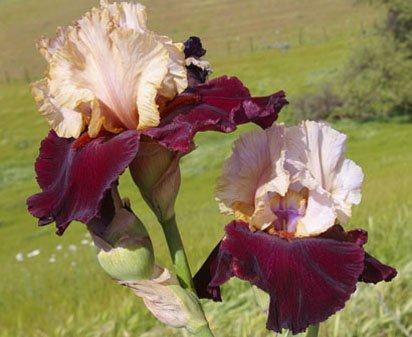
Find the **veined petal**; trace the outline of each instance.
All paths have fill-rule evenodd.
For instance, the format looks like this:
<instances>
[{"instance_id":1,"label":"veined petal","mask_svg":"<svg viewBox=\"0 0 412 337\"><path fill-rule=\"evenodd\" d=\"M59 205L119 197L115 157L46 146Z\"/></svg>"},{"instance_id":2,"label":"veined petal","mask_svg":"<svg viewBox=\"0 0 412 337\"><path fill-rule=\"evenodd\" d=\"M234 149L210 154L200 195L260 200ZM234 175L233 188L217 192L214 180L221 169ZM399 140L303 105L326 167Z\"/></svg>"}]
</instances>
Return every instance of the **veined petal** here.
<instances>
[{"instance_id":1,"label":"veined petal","mask_svg":"<svg viewBox=\"0 0 412 337\"><path fill-rule=\"evenodd\" d=\"M129 130L111 138L101 137L86 140L82 143L83 139L74 140L58 137L54 131L50 132L48 136L43 142L36 163L37 181L43 191L27 199L28 208L31 214L39 219L39 225L45 225L55 221L58 229L57 233L62 234L71 221L77 220L86 223L99 216L100 205L107 191L137 154L140 133L134 130Z\"/></svg>"},{"instance_id":2,"label":"veined petal","mask_svg":"<svg viewBox=\"0 0 412 337\"><path fill-rule=\"evenodd\" d=\"M331 190L330 192L336 208L338 220L344 224L348 221L352 214L351 210L352 204L358 205L361 200L361 188L364 176L361 168L351 160L342 158L337 167L334 178L332 182Z\"/></svg>"},{"instance_id":3,"label":"veined petal","mask_svg":"<svg viewBox=\"0 0 412 337\"><path fill-rule=\"evenodd\" d=\"M318 194L325 194L323 198L326 202L327 197L333 201L333 208L339 221L346 223L351 214L351 206L360 202L361 196L360 189L363 179L363 175L361 169L354 162L344 158L346 136L323 123L306 121L298 126L287 128L286 133L286 145L287 149L286 156L287 167L294 179L310 190L316 190Z\"/></svg>"},{"instance_id":4,"label":"veined petal","mask_svg":"<svg viewBox=\"0 0 412 337\"><path fill-rule=\"evenodd\" d=\"M196 132L214 130L228 133L235 130L237 125L249 122L253 122L263 127L270 122L273 123L282 107L287 103L284 92L281 91L270 96L257 98L251 97L249 92L237 78L220 77L203 84L188 88L168 104L162 112L162 120L158 127L144 130L143 133L173 151L186 152L190 150Z\"/></svg>"},{"instance_id":5,"label":"veined petal","mask_svg":"<svg viewBox=\"0 0 412 337\"><path fill-rule=\"evenodd\" d=\"M171 39L166 36L157 36L157 41L161 42L166 49L169 53L169 64L168 71L165 77L159 90L159 94L169 99L173 99L176 95L182 92L186 89L188 85L187 74L185 63L184 52L183 54L184 46L182 43L173 43Z\"/></svg>"},{"instance_id":6,"label":"veined petal","mask_svg":"<svg viewBox=\"0 0 412 337\"><path fill-rule=\"evenodd\" d=\"M218 179L217 183L216 194L217 200L233 211L242 211L236 208L236 204L244 204L249 205L253 210L256 207L263 210L268 192L275 192L283 195L286 193L289 183L288 174L284 168L285 153L284 140L284 126L280 125L266 130L256 130L242 136L235 143L233 152L229 159L225 162L222 174ZM245 214L250 216L253 214Z\"/></svg>"},{"instance_id":7,"label":"veined petal","mask_svg":"<svg viewBox=\"0 0 412 337\"><path fill-rule=\"evenodd\" d=\"M108 8L114 20L119 27L135 31L139 33L150 34L154 36L156 41L161 43L167 50L169 54L169 68L167 73L159 90L159 94L169 99L171 99L178 93L182 92L187 86L187 82L184 52L183 54L184 46L180 43L173 43L169 37L155 34L148 30L146 22L147 20L146 7L138 3L128 3L124 2L120 3L112 3L110 4L105 1L101 2L101 7Z\"/></svg>"},{"instance_id":8,"label":"veined petal","mask_svg":"<svg viewBox=\"0 0 412 337\"><path fill-rule=\"evenodd\" d=\"M56 33L56 37L53 39L49 39L45 37L41 37L40 39L36 44L36 46L40 53L46 60L46 61L50 63L55 52L63 47L65 42L65 33L66 29L61 27L58 27Z\"/></svg>"},{"instance_id":9,"label":"veined petal","mask_svg":"<svg viewBox=\"0 0 412 337\"><path fill-rule=\"evenodd\" d=\"M46 78L39 81L32 83L30 87L31 92L40 112L47 120L51 128L54 129L59 137L69 138L71 137L75 138L79 137L85 126L82 114L79 112L59 106L54 98L49 94L48 81Z\"/></svg>"},{"instance_id":10,"label":"veined petal","mask_svg":"<svg viewBox=\"0 0 412 337\"><path fill-rule=\"evenodd\" d=\"M279 332L285 327L295 334L304 330L311 324L316 324L323 321L342 308L356 288L356 283L363 269L364 253L363 249L355 244L347 242L338 242L331 239L319 238L306 238L289 241L261 232L251 232L245 222L233 222L226 227L226 235L221 244L221 250L231 257L230 269L234 276L250 282L270 294L269 316L267 322L267 328ZM228 279L227 262L224 269L217 269L209 285L210 290L219 286Z\"/></svg>"},{"instance_id":11,"label":"veined petal","mask_svg":"<svg viewBox=\"0 0 412 337\"><path fill-rule=\"evenodd\" d=\"M305 215L299 220L296 229L295 236L300 237L306 237L311 236L318 235L324 232L335 224L336 214L334 210L333 203L332 199L326 194L319 193L317 190L310 190Z\"/></svg>"},{"instance_id":12,"label":"veined petal","mask_svg":"<svg viewBox=\"0 0 412 337\"><path fill-rule=\"evenodd\" d=\"M147 32L143 34L131 29L116 27L108 9L94 9L78 22L76 29L71 29L66 36L67 42L62 49L56 51L50 66L50 92L55 98L59 105L72 109L76 109L80 103L98 100L104 118L110 123L126 129L144 128L157 125L159 121L159 115L155 101L156 95L168 71L169 61L168 51L156 38L153 33Z\"/></svg>"},{"instance_id":13,"label":"veined petal","mask_svg":"<svg viewBox=\"0 0 412 337\"><path fill-rule=\"evenodd\" d=\"M120 27L135 30L136 32L143 33L147 31L147 16L145 7L139 3L131 3L127 2L115 3L117 2L111 3L105 0L100 0L100 6L109 10L112 17L116 24Z\"/></svg>"},{"instance_id":14,"label":"veined petal","mask_svg":"<svg viewBox=\"0 0 412 337\"><path fill-rule=\"evenodd\" d=\"M361 275L359 277L359 281L367 283L373 283L375 284L382 281L389 282L397 275L397 270L390 266L384 264L366 252L365 251L364 268ZM326 232L322 233L321 237L327 238L343 242L351 242L361 247L365 245L368 239L368 232L362 229L355 229L345 233L344 229L339 225L335 225Z\"/></svg>"}]
</instances>

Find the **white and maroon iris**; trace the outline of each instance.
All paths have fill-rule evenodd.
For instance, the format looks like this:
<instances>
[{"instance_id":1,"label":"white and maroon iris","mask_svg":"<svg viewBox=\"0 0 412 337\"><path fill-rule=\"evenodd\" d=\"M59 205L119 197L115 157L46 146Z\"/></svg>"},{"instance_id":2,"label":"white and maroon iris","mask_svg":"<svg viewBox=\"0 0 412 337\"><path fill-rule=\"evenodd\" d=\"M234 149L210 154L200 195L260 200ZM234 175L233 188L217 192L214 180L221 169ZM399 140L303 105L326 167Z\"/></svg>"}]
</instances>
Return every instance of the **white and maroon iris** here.
<instances>
[{"instance_id":1,"label":"white and maroon iris","mask_svg":"<svg viewBox=\"0 0 412 337\"><path fill-rule=\"evenodd\" d=\"M232 155L225 164L222 175L218 180L216 196L224 213L235 214L235 218L247 221L252 231L259 230L281 235L282 233L295 237L305 237L320 234L334 225L336 220L345 224L351 215L351 205L360 203L361 197L360 189L363 179L362 170L352 161L344 157L345 148L344 144L346 137L326 124L307 121L297 126L286 128L282 125L275 126L263 131L258 130L243 136L236 143Z\"/></svg>"},{"instance_id":2,"label":"white and maroon iris","mask_svg":"<svg viewBox=\"0 0 412 337\"><path fill-rule=\"evenodd\" d=\"M344 156L346 137L326 124L308 121L286 129L283 125L273 126L265 130L257 130L244 135L236 142L231 156L225 163L222 175L218 180L216 194L222 212L233 215L235 220L226 226L224 238L214 250L193 280L199 296L221 300L219 286L234 276L250 282L270 294L269 315L266 328L280 332L284 327L295 333L303 331L311 324L317 324L344 307L345 303L356 288L357 281L376 283L383 280L388 281L395 277L396 270L379 262L364 251L363 246L367 240L367 233L362 230L344 231L342 225L350 219L352 205L360 203L361 197L360 189L363 179L362 169Z\"/></svg>"},{"instance_id":3,"label":"white and maroon iris","mask_svg":"<svg viewBox=\"0 0 412 337\"><path fill-rule=\"evenodd\" d=\"M62 234L71 221L107 223L101 207L109 190L126 168L130 168L134 180L144 198L160 219L174 215L174 202L180 184L179 159L193 149L193 139L196 133L206 131L233 132L239 124L252 122L264 128L271 126L281 109L287 103L283 90L265 97L253 97L238 78L224 76L208 81L210 66L202 57L206 53L199 38L191 37L184 43L173 43L169 38L155 34L146 27L145 7L136 3L111 3L102 0L99 8L94 8L71 26L59 29L55 40L41 39L38 48L48 63L46 77L30 86L41 113L48 121L52 129L43 141L36 163L37 180L42 191L30 197L27 201L29 212L39 219L40 226L56 222L58 234Z\"/></svg>"}]
</instances>

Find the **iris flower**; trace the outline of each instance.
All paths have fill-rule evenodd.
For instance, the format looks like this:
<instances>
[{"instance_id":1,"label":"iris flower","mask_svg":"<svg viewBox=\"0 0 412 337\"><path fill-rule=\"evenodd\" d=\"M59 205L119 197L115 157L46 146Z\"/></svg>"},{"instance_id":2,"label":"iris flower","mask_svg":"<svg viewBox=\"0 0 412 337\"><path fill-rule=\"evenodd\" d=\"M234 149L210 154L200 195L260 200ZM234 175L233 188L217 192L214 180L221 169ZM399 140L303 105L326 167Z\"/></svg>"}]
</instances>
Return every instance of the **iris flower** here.
<instances>
[{"instance_id":1,"label":"iris flower","mask_svg":"<svg viewBox=\"0 0 412 337\"><path fill-rule=\"evenodd\" d=\"M267 328L279 332L284 328L291 330L294 334L304 331L310 324L317 324L344 307L345 303L355 290L357 281L376 283L383 280L389 281L396 276L396 270L380 262L365 252L363 247L367 240L367 232L359 228L346 232L342 226L350 219L352 205L360 204L363 175L361 168L352 161L344 157L346 137L326 124L306 121L297 126L285 128L282 124L263 130L257 130L244 135L236 142L231 156L225 163L222 175L218 180L216 194L222 212L233 215L234 220L226 226L224 237L195 277L195 285L200 296L221 300L219 287L233 276L247 281L268 293L270 297Z\"/></svg>"},{"instance_id":2,"label":"iris flower","mask_svg":"<svg viewBox=\"0 0 412 337\"><path fill-rule=\"evenodd\" d=\"M265 128L272 124L286 100L282 91L266 97L252 97L238 78L220 77L206 82L211 66L201 58L205 52L198 38L192 37L185 44L172 42L170 38L156 34L147 28L145 8L139 4L123 3L109 3L102 1L99 8L94 8L71 26L58 29L55 39L41 38L38 47L48 64L45 78L31 85L31 91L41 113L48 121L52 129L42 143L35 167L41 192L30 197L27 202L30 213L39 219L39 226L55 222L58 234L62 234L73 219L87 224L105 218L101 213L101 205L122 172L130 166L133 178L146 200L160 219L166 220L174 215L174 202L180 182L179 159L194 148L193 139L197 132L212 130L223 132L233 132L238 124L253 122Z\"/></svg>"}]
</instances>

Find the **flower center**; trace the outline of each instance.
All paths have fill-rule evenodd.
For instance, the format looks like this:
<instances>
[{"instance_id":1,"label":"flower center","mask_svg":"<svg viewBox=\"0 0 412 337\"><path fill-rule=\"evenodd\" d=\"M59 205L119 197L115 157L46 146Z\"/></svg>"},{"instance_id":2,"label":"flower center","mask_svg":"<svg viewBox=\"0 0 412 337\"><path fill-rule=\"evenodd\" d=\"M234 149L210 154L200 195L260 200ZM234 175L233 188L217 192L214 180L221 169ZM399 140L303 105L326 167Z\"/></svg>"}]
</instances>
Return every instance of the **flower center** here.
<instances>
[{"instance_id":1,"label":"flower center","mask_svg":"<svg viewBox=\"0 0 412 337\"><path fill-rule=\"evenodd\" d=\"M308 190L305 188L298 192L290 190L283 196L276 194L270 199L270 206L271 210L276 217L276 218L266 230L270 234L276 235L287 238L293 238L299 221L305 214L307 204Z\"/></svg>"}]
</instances>

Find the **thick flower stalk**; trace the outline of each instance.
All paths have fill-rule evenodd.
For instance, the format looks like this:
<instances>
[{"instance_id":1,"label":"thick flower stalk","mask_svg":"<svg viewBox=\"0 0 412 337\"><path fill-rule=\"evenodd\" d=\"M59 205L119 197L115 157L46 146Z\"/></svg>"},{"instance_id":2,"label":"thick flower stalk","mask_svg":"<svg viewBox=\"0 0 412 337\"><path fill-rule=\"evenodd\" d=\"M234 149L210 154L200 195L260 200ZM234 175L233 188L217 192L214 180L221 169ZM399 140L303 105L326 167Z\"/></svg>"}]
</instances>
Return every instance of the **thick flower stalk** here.
<instances>
[{"instance_id":1,"label":"thick flower stalk","mask_svg":"<svg viewBox=\"0 0 412 337\"><path fill-rule=\"evenodd\" d=\"M149 235L144 225L133 212L127 199L121 200L115 183L105 195L101 208L100 216L93 219L88 223L88 229L98 250L97 258L101 266L111 277L122 285L129 287L138 296L142 299L146 306L158 320L170 326L177 328L184 328L196 336L212 336L202 308L195 294L182 288L175 277L166 269L155 264L154 251Z\"/></svg>"},{"instance_id":2,"label":"thick flower stalk","mask_svg":"<svg viewBox=\"0 0 412 337\"><path fill-rule=\"evenodd\" d=\"M216 194L222 212L233 215L234 219L225 229L225 236L210 256L195 278L195 285L199 296L221 300L219 286L234 276L250 282L269 294L270 298L267 328L279 332L284 328L290 330L295 334L303 331L310 325L318 324L342 308L355 290L357 281L376 283L384 280L389 281L396 276L396 269L381 263L364 251L363 247L367 240L367 231L358 229L347 232L342 227L350 219L352 206L361 202L362 170L352 161L344 157L346 137L326 124L313 122L304 122L297 126L286 128L281 124L262 131L257 130L244 135L236 142L231 156L225 163L222 175L218 180Z\"/></svg>"}]
</instances>

